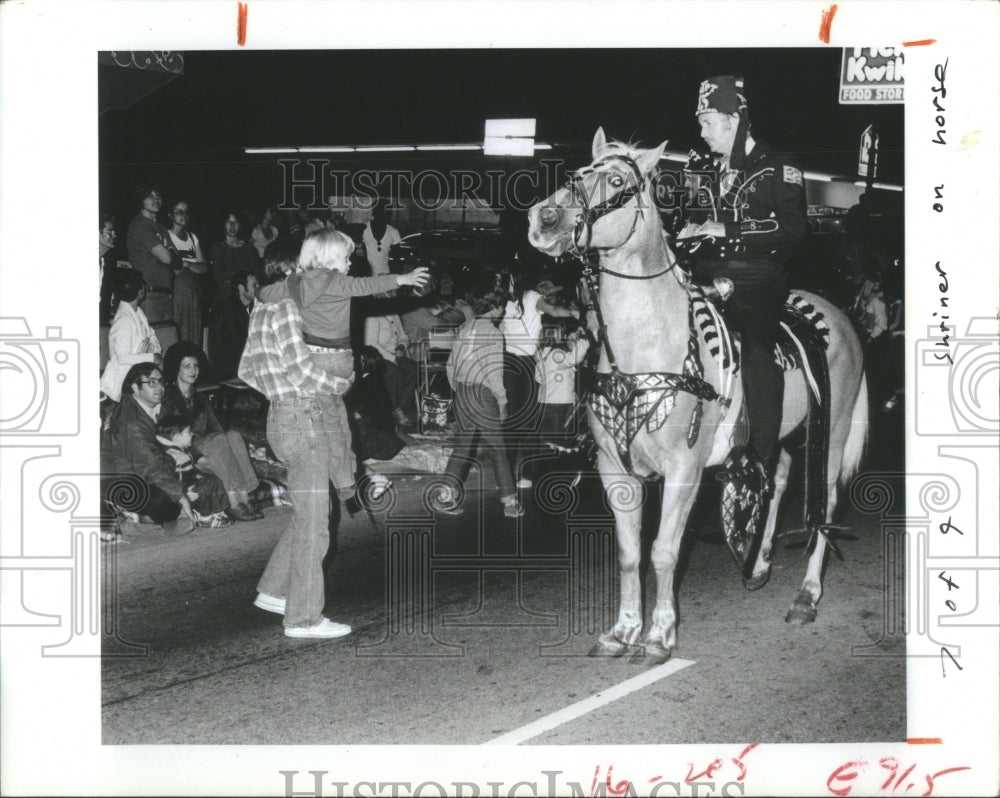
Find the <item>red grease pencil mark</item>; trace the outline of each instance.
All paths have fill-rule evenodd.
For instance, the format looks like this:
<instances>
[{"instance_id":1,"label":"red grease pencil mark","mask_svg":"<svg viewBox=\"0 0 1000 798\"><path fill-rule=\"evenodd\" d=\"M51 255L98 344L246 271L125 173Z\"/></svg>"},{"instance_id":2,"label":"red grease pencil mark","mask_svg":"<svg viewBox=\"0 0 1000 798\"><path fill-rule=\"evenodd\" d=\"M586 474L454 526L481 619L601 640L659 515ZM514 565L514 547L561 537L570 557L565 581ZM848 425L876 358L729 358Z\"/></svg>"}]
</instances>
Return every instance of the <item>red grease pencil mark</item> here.
<instances>
[{"instance_id":1,"label":"red grease pencil mark","mask_svg":"<svg viewBox=\"0 0 1000 798\"><path fill-rule=\"evenodd\" d=\"M822 12L821 23L819 31L819 37L821 41L827 44L830 42L830 30L833 19L838 7L836 4L832 4L829 9Z\"/></svg>"},{"instance_id":2,"label":"red grease pencil mark","mask_svg":"<svg viewBox=\"0 0 1000 798\"><path fill-rule=\"evenodd\" d=\"M904 47L917 46L925 46L930 45L936 42L936 39L931 38L929 39L915 40L911 41L907 41L902 43Z\"/></svg>"},{"instance_id":3,"label":"red grease pencil mark","mask_svg":"<svg viewBox=\"0 0 1000 798\"><path fill-rule=\"evenodd\" d=\"M247 17L248 5L242 2L238 4L238 16L237 39L238 46L244 46L246 41L246 35Z\"/></svg>"},{"instance_id":4,"label":"red grease pencil mark","mask_svg":"<svg viewBox=\"0 0 1000 798\"><path fill-rule=\"evenodd\" d=\"M906 741L907 744L942 744L942 738L907 738Z\"/></svg>"}]
</instances>

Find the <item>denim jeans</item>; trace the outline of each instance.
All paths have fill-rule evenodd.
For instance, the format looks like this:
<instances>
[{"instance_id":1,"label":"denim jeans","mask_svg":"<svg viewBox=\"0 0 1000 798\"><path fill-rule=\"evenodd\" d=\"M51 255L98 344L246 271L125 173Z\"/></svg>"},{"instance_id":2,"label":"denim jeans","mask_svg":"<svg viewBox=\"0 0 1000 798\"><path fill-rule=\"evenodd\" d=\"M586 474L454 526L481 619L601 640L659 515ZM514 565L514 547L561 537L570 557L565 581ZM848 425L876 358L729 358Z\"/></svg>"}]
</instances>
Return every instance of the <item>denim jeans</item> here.
<instances>
[{"instance_id":1,"label":"denim jeans","mask_svg":"<svg viewBox=\"0 0 1000 798\"><path fill-rule=\"evenodd\" d=\"M267 423L267 438L274 452L287 466L287 487L293 506L287 525L272 554L258 585L259 592L286 599L284 622L285 627L311 626L320 622L325 601L323 558L329 546L328 520L330 504L329 488L332 447L346 445L342 439L338 440L337 429L330 430L329 416L324 407L329 397L272 401L270 405ZM336 398L343 410L341 396Z\"/></svg>"},{"instance_id":2,"label":"denim jeans","mask_svg":"<svg viewBox=\"0 0 1000 798\"><path fill-rule=\"evenodd\" d=\"M505 450L499 406L493 393L483 386L458 383L454 386L454 396L457 426L459 434L445 472L462 483L467 476L470 464L479 449L483 458L493 469L497 482L501 499L516 495L512 469Z\"/></svg>"}]
</instances>

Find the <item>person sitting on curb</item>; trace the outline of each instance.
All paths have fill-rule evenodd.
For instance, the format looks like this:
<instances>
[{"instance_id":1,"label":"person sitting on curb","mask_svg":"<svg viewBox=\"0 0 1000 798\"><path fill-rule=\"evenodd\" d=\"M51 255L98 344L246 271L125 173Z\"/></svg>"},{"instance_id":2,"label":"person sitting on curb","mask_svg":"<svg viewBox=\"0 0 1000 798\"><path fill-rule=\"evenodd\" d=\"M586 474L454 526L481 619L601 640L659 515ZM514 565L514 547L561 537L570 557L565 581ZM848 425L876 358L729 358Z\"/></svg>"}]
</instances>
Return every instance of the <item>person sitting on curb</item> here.
<instances>
[{"instance_id":1,"label":"person sitting on curb","mask_svg":"<svg viewBox=\"0 0 1000 798\"><path fill-rule=\"evenodd\" d=\"M217 476L201 470L195 462L191 449L193 437L191 421L183 415L167 415L158 420L156 426L156 438L166 454L172 458L175 464L175 472L192 506L198 524L215 528L232 525L233 519L227 514L226 507L230 504L225 489Z\"/></svg>"},{"instance_id":2,"label":"person sitting on curb","mask_svg":"<svg viewBox=\"0 0 1000 798\"><path fill-rule=\"evenodd\" d=\"M195 514L184 488L176 473L174 462L161 448L156 439L156 424L164 394L164 380L161 370L155 363L134 364L124 378L121 400L107 421L102 440L102 471L105 477L105 499L113 503L120 492L125 494L119 481L127 483L134 501L123 509L147 516L169 535L187 535L196 525Z\"/></svg>"}]
</instances>

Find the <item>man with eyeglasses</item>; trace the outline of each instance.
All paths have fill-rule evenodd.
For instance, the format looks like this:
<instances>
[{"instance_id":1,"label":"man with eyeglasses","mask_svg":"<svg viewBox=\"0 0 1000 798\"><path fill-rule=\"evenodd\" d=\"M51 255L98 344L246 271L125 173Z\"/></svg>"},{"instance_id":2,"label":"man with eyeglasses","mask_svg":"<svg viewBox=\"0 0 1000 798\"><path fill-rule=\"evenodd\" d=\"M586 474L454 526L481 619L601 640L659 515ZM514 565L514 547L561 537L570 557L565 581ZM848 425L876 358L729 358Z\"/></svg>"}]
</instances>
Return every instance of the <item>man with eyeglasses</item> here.
<instances>
[{"instance_id":1,"label":"man with eyeglasses","mask_svg":"<svg viewBox=\"0 0 1000 798\"><path fill-rule=\"evenodd\" d=\"M124 378L121 403L113 411L102 439L102 466L106 497L127 509L148 517L170 535L186 535L195 528L195 517L189 500L175 470L174 462L156 441L156 424L165 390L162 372L155 363L135 363Z\"/></svg>"},{"instance_id":2,"label":"man with eyeglasses","mask_svg":"<svg viewBox=\"0 0 1000 798\"><path fill-rule=\"evenodd\" d=\"M129 225L126 236L126 249L131 266L142 273L148 286L148 294L144 307L144 311L150 324L173 320L173 294L174 274L182 268L182 262L172 243L167 230L157 220L157 216L162 207L162 196L155 187L142 187L137 192L141 210Z\"/></svg>"}]
</instances>

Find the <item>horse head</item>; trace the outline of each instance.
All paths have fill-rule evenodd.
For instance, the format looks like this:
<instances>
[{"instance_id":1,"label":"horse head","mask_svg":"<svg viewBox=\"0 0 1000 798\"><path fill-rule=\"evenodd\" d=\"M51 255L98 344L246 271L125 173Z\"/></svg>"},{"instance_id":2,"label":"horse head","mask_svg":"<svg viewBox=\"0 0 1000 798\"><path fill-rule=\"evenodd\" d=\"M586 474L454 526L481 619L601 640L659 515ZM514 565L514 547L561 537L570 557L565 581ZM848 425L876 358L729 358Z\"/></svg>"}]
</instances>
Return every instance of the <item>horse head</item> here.
<instances>
[{"instance_id":1,"label":"horse head","mask_svg":"<svg viewBox=\"0 0 1000 798\"><path fill-rule=\"evenodd\" d=\"M652 189L659 162L667 142L654 149L638 149L617 141L607 141L603 129L599 127L593 139L591 164L572 173L567 185L533 207L529 213L529 241L534 247L551 256L558 256L568 251L611 250L621 247L631 238L640 220L652 219L659 225Z\"/></svg>"}]
</instances>

